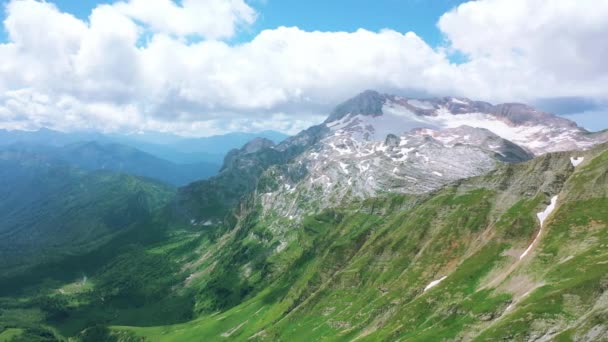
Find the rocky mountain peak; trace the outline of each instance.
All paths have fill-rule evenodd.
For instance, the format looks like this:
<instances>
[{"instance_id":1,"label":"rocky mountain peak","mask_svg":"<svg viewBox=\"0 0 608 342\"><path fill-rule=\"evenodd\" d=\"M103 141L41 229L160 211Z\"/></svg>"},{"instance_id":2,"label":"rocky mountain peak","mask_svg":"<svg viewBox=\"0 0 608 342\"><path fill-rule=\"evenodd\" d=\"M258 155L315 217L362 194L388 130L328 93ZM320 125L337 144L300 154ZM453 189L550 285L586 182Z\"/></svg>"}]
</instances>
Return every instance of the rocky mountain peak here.
<instances>
[{"instance_id":1,"label":"rocky mountain peak","mask_svg":"<svg viewBox=\"0 0 608 342\"><path fill-rule=\"evenodd\" d=\"M488 112L498 117L507 120L510 124L515 125L537 124L538 125L558 125L574 129L578 128L575 122L538 110L525 104L517 103L505 103L492 106Z\"/></svg>"},{"instance_id":2,"label":"rocky mountain peak","mask_svg":"<svg viewBox=\"0 0 608 342\"><path fill-rule=\"evenodd\" d=\"M449 97L417 99L379 93L374 91L366 91L336 107L324 124L333 132L340 134L347 132L354 138L360 141L384 141L388 134L400 135L416 129L431 129L437 131L465 126L487 130L506 140L518 145L534 155L540 155L550 152L586 148L605 140L601 134L591 134L571 121L520 103L507 103L495 105L485 102L463 98Z\"/></svg>"},{"instance_id":3,"label":"rocky mountain peak","mask_svg":"<svg viewBox=\"0 0 608 342\"><path fill-rule=\"evenodd\" d=\"M247 153L248 154L257 152L265 148L270 148L275 146L274 142L268 139L259 137L252 140L246 144L241 148L241 152Z\"/></svg>"},{"instance_id":4,"label":"rocky mountain peak","mask_svg":"<svg viewBox=\"0 0 608 342\"><path fill-rule=\"evenodd\" d=\"M380 94L379 92L372 90L367 90L337 106L325 122L327 123L342 119L344 117L350 114L354 115L373 116L377 116L382 115L382 108L387 99L386 95Z\"/></svg>"}]
</instances>

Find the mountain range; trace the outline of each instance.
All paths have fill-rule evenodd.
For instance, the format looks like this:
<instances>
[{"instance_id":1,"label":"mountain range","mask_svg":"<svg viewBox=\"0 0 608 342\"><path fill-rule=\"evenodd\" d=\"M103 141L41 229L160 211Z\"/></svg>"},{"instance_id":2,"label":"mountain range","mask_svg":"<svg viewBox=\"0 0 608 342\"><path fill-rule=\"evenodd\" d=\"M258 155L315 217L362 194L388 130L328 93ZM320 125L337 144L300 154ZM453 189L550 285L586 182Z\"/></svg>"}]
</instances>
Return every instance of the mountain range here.
<instances>
[{"instance_id":1,"label":"mountain range","mask_svg":"<svg viewBox=\"0 0 608 342\"><path fill-rule=\"evenodd\" d=\"M258 136L271 138L279 141L284 138L282 134L270 131L255 133L235 133L205 138L185 138L168 134L149 134L130 135L87 133L66 133L45 129L35 131L10 131L0 130L0 149L14 153L37 154L39 158L44 157L50 160L60 161L85 170L107 170L155 179L174 186L182 186L194 181L208 178L217 174L225 154L231 150Z\"/></svg>"},{"instance_id":2,"label":"mountain range","mask_svg":"<svg viewBox=\"0 0 608 342\"><path fill-rule=\"evenodd\" d=\"M12 274L21 267L29 267L70 255L82 254L106 242L113 236L131 228L135 223L144 221L155 211L163 207L174 193L174 189L161 183L122 174L118 174L105 171L86 171L41 155L26 152L0 151L0 186L3 190L0 195L0 216L2 220L0 227L0 255L3 261L0 266L3 275Z\"/></svg>"},{"instance_id":3,"label":"mountain range","mask_svg":"<svg viewBox=\"0 0 608 342\"><path fill-rule=\"evenodd\" d=\"M62 132L44 128L35 131L0 130L0 146L20 144L61 147L72 144L87 142L96 142L102 144L119 144L131 147L176 164L194 164L204 162L221 165L225 154L234 148L238 148L254 138L261 137L277 142L287 138L285 134L273 131L265 131L254 133L237 132L198 138L183 137L168 133L144 132L127 134L90 132Z\"/></svg>"},{"instance_id":4,"label":"mountain range","mask_svg":"<svg viewBox=\"0 0 608 342\"><path fill-rule=\"evenodd\" d=\"M189 341L193 340L288 341L344 340L353 341L593 341L608 340L608 253L608 132L588 132L572 122L522 104L492 104L460 98L413 99L368 90L336 107L324 122L278 142L259 137L228 153L218 174L173 190L149 180L110 172L74 170L22 152L3 152L10 184L18 184L0 206L10 222L11 246L19 246L38 234L53 236L48 242L56 249L47 264L34 254L21 259L32 262L0 278L0 336L33 341L71 338L86 341ZM46 179L39 195L28 195L36 179ZM59 230L54 222L74 223ZM34 215L20 215L35 207Z\"/></svg>"}]
</instances>

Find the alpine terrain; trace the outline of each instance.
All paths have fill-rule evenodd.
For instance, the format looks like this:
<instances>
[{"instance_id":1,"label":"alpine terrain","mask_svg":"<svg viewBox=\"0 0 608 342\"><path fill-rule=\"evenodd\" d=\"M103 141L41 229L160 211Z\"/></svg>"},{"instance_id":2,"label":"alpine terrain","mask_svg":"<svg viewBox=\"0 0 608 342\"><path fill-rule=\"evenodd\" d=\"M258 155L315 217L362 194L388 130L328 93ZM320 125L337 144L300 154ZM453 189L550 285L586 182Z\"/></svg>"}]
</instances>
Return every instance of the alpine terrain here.
<instances>
[{"instance_id":1,"label":"alpine terrain","mask_svg":"<svg viewBox=\"0 0 608 342\"><path fill-rule=\"evenodd\" d=\"M40 157L33 151L8 149L0 154L0 247L0 341L498 341L608 341L608 131L591 133L567 119L518 103L494 104L453 97L417 99L366 91L336 107L323 122L277 143L261 137L227 153L218 175L176 188L151 180L87 166L94 161L80 156L78 164ZM73 151L100 149L98 145L72 145ZM78 158L75 151L64 157Z\"/></svg>"}]
</instances>

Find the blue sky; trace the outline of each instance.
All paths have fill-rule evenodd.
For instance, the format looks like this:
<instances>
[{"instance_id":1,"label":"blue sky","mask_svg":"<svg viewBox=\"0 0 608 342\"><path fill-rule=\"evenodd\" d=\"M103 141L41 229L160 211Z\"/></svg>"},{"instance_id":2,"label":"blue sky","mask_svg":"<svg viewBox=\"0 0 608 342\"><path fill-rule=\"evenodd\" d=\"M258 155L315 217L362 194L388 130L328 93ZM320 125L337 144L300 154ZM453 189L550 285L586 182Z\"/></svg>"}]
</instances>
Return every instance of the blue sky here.
<instances>
[{"instance_id":1,"label":"blue sky","mask_svg":"<svg viewBox=\"0 0 608 342\"><path fill-rule=\"evenodd\" d=\"M228 131L251 131L271 129L292 133L322 121L335 105L368 88L409 96L458 96L495 103L524 102L572 119L591 130L608 128L608 65L604 60L608 52L608 42L602 38L608 30L608 2L559 0L367 0L298 1L292 0L127 0L119 1L69 0L4 0L4 38L0 48L0 122L3 126L30 129L34 128L123 130L144 129L195 135L219 134ZM543 25L536 25L538 17L543 17Z\"/></svg>"},{"instance_id":2,"label":"blue sky","mask_svg":"<svg viewBox=\"0 0 608 342\"><path fill-rule=\"evenodd\" d=\"M296 26L307 31L355 31L361 27L373 31L389 28L404 33L410 31L414 31L432 45L439 45L442 41L442 36L436 25L437 21L441 15L465 1L461 0L335 0L328 1L321 0L256 0L247 2L259 11L259 17L253 26L244 30L236 37L235 41L248 41L262 30L275 28L281 26ZM102 3L111 3L111 1L81 0L57 0L52 1L62 10L73 14L82 19L86 19L93 8Z\"/></svg>"},{"instance_id":3,"label":"blue sky","mask_svg":"<svg viewBox=\"0 0 608 342\"><path fill-rule=\"evenodd\" d=\"M259 6L261 14L255 27L256 30L286 26L295 26L308 31L354 31L360 28L376 31L388 28L404 33L410 31L415 32L431 45L439 45L443 39L435 24L441 15L464 1L450 0L382 0L375 1L367 0L335 0L329 1L317 0L309 1L287 0L267 0Z\"/></svg>"}]
</instances>

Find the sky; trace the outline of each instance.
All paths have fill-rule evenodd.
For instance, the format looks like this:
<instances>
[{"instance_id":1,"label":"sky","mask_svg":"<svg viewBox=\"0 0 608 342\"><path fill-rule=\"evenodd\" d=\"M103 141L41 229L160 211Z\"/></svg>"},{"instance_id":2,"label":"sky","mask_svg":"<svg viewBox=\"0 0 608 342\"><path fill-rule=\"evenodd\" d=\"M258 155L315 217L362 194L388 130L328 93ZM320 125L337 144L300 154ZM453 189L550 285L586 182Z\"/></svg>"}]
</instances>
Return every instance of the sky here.
<instances>
[{"instance_id":1,"label":"sky","mask_svg":"<svg viewBox=\"0 0 608 342\"><path fill-rule=\"evenodd\" d=\"M121 1L65 0L11 0L3 2L3 31L0 37L0 128L31 130L44 127L66 131L97 130L108 132L162 131L197 137L236 131L276 130L292 134L324 120L334 106L364 90L372 89L408 96L458 96L495 103L522 102L569 118L591 130L608 129L608 63L603 62L608 53L608 0L369 0L296 1L292 0L125 0Z\"/></svg>"}]
</instances>

